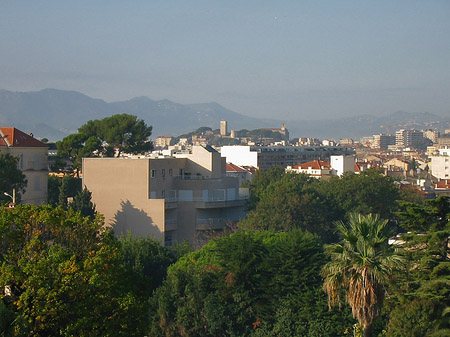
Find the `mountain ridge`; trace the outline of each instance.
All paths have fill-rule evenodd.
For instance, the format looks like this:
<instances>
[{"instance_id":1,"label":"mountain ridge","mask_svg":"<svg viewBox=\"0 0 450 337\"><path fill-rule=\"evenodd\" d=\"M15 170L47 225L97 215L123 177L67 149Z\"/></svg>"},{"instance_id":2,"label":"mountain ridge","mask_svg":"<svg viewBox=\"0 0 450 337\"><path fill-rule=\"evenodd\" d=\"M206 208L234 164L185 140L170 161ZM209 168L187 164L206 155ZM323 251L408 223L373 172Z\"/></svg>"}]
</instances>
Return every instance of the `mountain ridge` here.
<instances>
[{"instance_id":1,"label":"mountain ridge","mask_svg":"<svg viewBox=\"0 0 450 337\"><path fill-rule=\"evenodd\" d=\"M291 137L342 138L355 138L386 132L381 127L390 125L394 128L403 125L410 125L420 128L439 124L440 129L450 128L449 119L428 112L414 113L399 111L383 116L376 116L365 114L350 117L316 120L294 119L289 120L267 119L260 119L244 115L228 109L216 102L185 104L174 102L167 99L154 100L146 96L135 97L125 101L107 102L102 99L94 98L76 91L47 88L39 91L23 92L16 92L0 89L0 126L14 126L26 132L53 140L58 140L75 131L88 120L99 119L119 113L127 113L135 115L153 127L153 138L159 135L178 135L190 132L202 126L206 126L217 129L221 120L228 120L229 129L235 130L268 127L279 128L283 122L290 131Z\"/></svg>"}]
</instances>

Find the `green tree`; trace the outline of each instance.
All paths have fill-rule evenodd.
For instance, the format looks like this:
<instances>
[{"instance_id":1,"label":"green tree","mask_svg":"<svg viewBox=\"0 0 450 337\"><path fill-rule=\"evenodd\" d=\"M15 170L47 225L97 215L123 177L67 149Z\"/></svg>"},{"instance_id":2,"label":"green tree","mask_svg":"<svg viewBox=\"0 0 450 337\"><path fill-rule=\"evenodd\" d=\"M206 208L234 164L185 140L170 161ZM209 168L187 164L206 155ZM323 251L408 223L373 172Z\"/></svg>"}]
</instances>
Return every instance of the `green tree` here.
<instances>
[{"instance_id":1,"label":"green tree","mask_svg":"<svg viewBox=\"0 0 450 337\"><path fill-rule=\"evenodd\" d=\"M244 231L240 230L233 234L212 240L200 250L188 254L169 267L167 278L152 296L150 313L152 320L149 336L283 336L296 337L304 336L319 326L322 336L342 336L351 319L349 312L327 311L326 295L321 291L322 281L319 271L325 260L321 243L315 235L298 230L280 233Z\"/></svg>"},{"instance_id":2,"label":"green tree","mask_svg":"<svg viewBox=\"0 0 450 337\"><path fill-rule=\"evenodd\" d=\"M376 317L380 315L385 295L386 289L394 269L399 266L401 259L399 255L394 252L394 248L388 245L388 234L386 230L387 221L380 220L379 216L370 214L368 216L352 214L347 225L340 221L336 225L342 239L340 243L325 245L325 251L332 259L322 268L322 274L324 278L324 283L323 287L328 296L330 307L340 302L341 291L346 293L346 300L352 309L353 315L364 328L364 337L372 336L372 326Z\"/></svg>"},{"instance_id":3,"label":"green tree","mask_svg":"<svg viewBox=\"0 0 450 337\"><path fill-rule=\"evenodd\" d=\"M290 173L286 173L279 169L272 169L265 173L258 173L254 181L250 186L253 203L252 208L245 218L238 224L241 228L277 231L286 231L295 228L300 228L318 235L325 241L329 242L335 238L333 221L338 220L338 214L333 204L328 203L325 197L318 192L317 186L319 183L316 179L311 178L304 174Z\"/></svg>"},{"instance_id":4,"label":"green tree","mask_svg":"<svg viewBox=\"0 0 450 337\"><path fill-rule=\"evenodd\" d=\"M409 231L398 236L398 240L402 243L401 252L404 257L405 263L404 268L396 273L392 296L389 300L389 306L392 310L388 326L389 335L400 335L407 329L411 329L411 335L424 336L447 336L450 329L448 317L443 317L441 314L445 307L450 306L450 271L449 248L450 227L449 216L450 197L442 196L432 200L426 200L421 204L415 204L408 202L400 202L400 211L396 213L398 217L400 227Z\"/></svg>"},{"instance_id":5,"label":"green tree","mask_svg":"<svg viewBox=\"0 0 450 337\"><path fill-rule=\"evenodd\" d=\"M326 197L330 204L336 205L342 210L343 214L357 213L364 214L378 214L384 219L391 219L393 213L396 209L396 201L401 199L399 190L395 185L392 179L383 175L381 170L370 169L359 174L355 174L350 172L344 174L340 177L333 177L326 181L322 181L318 187L321 193Z\"/></svg>"},{"instance_id":6,"label":"green tree","mask_svg":"<svg viewBox=\"0 0 450 337\"><path fill-rule=\"evenodd\" d=\"M99 141L104 142L111 147L118 149L118 156L122 152L126 152L136 154L153 150L153 145L149 138L152 132L152 126L147 126L144 121L139 119L135 116L127 114L117 114L110 117L105 118L101 120L88 121L87 123L80 127L78 131L82 134L86 135L88 139L92 139L93 148L99 144L94 142L94 138L97 137Z\"/></svg>"},{"instance_id":7,"label":"green tree","mask_svg":"<svg viewBox=\"0 0 450 337\"><path fill-rule=\"evenodd\" d=\"M61 184L59 188L59 205L64 207L63 208L67 210L68 208L68 198L74 198L78 193L82 191L81 180L80 178L77 178L69 176L64 176L61 181Z\"/></svg>"},{"instance_id":8,"label":"green tree","mask_svg":"<svg viewBox=\"0 0 450 337\"><path fill-rule=\"evenodd\" d=\"M53 175L49 175L48 178L48 204L56 207L58 205L59 201L59 196L61 183L61 179L58 177Z\"/></svg>"},{"instance_id":9,"label":"green tree","mask_svg":"<svg viewBox=\"0 0 450 337\"><path fill-rule=\"evenodd\" d=\"M95 206L96 205L92 203L91 198L92 194L85 186L82 190L77 193L73 199L73 201L69 204L69 208L73 209L74 211L79 212L84 216L88 216L92 218L96 213Z\"/></svg>"},{"instance_id":10,"label":"green tree","mask_svg":"<svg viewBox=\"0 0 450 337\"><path fill-rule=\"evenodd\" d=\"M69 160L72 164L73 169L77 169L77 173L81 166L82 162L80 161L85 154L83 150L84 144L88 138L85 134L79 133L75 133L63 138L61 141L56 142L56 146L58 151L58 158L65 158Z\"/></svg>"},{"instance_id":11,"label":"green tree","mask_svg":"<svg viewBox=\"0 0 450 337\"><path fill-rule=\"evenodd\" d=\"M6 193L12 195L14 188L16 195L16 203L20 202L20 198L21 194L25 192L25 189L27 185L27 181L25 176L19 168L17 167L18 165L19 158L8 154L4 154L0 153L0 203L9 201L10 203L11 199L7 196L3 194Z\"/></svg>"},{"instance_id":12,"label":"green tree","mask_svg":"<svg viewBox=\"0 0 450 337\"><path fill-rule=\"evenodd\" d=\"M142 336L144 327L147 321L144 317L147 307L146 298L138 297L130 286L133 280L124 264L119 244L110 231L105 231L102 217L98 215L91 219L73 211L65 211L60 207L55 209L49 206L40 206L24 205L11 210L0 209L0 287L11 289L4 299L8 310L14 313L13 329L16 335L29 336Z\"/></svg>"}]
</instances>

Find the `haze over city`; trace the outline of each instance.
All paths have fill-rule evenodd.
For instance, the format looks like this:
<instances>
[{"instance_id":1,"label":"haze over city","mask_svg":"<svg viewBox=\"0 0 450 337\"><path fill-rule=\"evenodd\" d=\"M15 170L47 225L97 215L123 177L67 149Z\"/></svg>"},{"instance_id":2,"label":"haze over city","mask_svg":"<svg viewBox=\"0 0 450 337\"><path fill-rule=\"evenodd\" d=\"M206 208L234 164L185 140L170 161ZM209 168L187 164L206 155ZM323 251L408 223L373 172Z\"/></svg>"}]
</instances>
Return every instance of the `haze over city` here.
<instances>
[{"instance_id":1,"label":"haze over city","mask_svg":"<svg viewBox=\"0 0 450 337\"><path fill-rule=\"evenodd\" d=\"M450 1L287 1L283 2L263 1L135 1L131 3L119 1L87 1L67 2L46 1L1 2L0 7L0 43L2 51L0 57L0 90L29 91L53 88L78 91L111 102L144 95L154 99L168 99L182 103L217 102L227 108L252 117L287 119L317 119L365 114L386 114L396 111L427 112L450 117L450 43Z\"/></svg>"}]
</instances>

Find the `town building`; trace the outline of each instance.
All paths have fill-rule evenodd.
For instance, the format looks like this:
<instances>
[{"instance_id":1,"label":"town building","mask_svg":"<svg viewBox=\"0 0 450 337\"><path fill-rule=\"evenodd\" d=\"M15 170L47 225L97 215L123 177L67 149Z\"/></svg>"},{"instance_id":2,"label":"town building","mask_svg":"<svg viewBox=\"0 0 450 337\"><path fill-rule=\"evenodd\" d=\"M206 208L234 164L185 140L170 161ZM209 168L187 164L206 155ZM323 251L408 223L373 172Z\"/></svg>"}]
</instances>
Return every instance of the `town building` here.
<instances>
[{"instance_id":1,"label":"town building","mask_svg":"<svg viewBox=\"0 0 450 337\"><path fill-rule=\"evenodd\" d=\"M105 223L113 228L116 235L148 236L162 241L164 245L169 246L185 240L198 247L205 243L211 230L221 230L245 216L246 206L248 198L248 189L239 187L239 179L227 176L225 159L215 150L209 146L193 146L192 152L170 156L118 158L83 158L83 183L92 193L92 200L96 205L97 210L105 216Z\"/></svg>"},{"instance_id":2,"label":"town building","mask_svg":"<svg viewBox=\"0 0 450 337\"><path fill-rule=\"evenodd\" d=\"M245 183L247 182L251 182L253 179L254 172L256 171L255 168L242 167L231 163L227 163L226 166L226 175L228 176L235 177L239 179L239 186L241 186Z\"/></svg>"},{"instance_id":3,"label":"town building","mask_svg":"<svg viewBox=\"0 0 450 337\"><path fill-rule=\"evenodd\" d=\"M447 148L439 149L439 155L435 156L431 156L431 173L435 178L442 179L450 179L450 147L445 147Z\"/></svg>"},{"instance_id":4,"label":"town building","mask_svg":"<svg viewBox=\"0 0 450 337\"><path fill-rule=\"evenodd\" d=\"M411 129L401 129L396 132L396 145L399 146L407 147L422 148L426 148L426 146L430 143L429 139L425 138L424 139L423 132L417 130Z\"/></svg>"},{"instance_id":5,"label":"town building","mask_svg":"<svg viewBox=\"0 0 450 337\"><path fill-rule=\"evenodd\" d=\"M354 150L350 148L337 146L326 147L322 146L252 146L239 145L235 146L224 146L220 149L222 157L225 157L227 162L242 166L252 166L264 170L270 169L272 167L279 166L283 168L292 167L299 164L315 160L329 160L331 155L350 155L354 154Z\"/></svg>"},{"instance_id":6,"label":"town building","mask_svg":"<svg viewBox=\"0 0 450 337\"><path fill-rule=\"evenodd\" d=\"M423 137L424 137L431 140L433 144L437 143L440 135L439 131L428 129L423 131Z\"/></svg>"},{"instance_id":7,"label":"town building","mask_svg":"<svg viewBox=\"0 0 450 337\"><path fill-rule=\"evenodd\" d=\"M0 153L4 154L8 153L19 158L18 167L24 174L27 181L27 185L25 193L21 197L21 203L39 205L47 203L48 197L48 146L44 143L35 138L32 134L28 134L13 127L0 127ZM6 193L11 194L13 191L0 191L0 193Z\"/></svg>"},{"instance_id":8,"label":"town building","mask_svg":"<svg viewBox=\"0 0 450 337\"><path fill-rule=\"evenodd\" d=\"M381 134L377 135L373 135L373 141L371 146L376 149L387 149L389 145L392 145L396 144L396 137L392 135L388 135Z\"/></svg>"},{"instance_id":9,"label":"town building","mask_svg":"<svg viewBox=\"0 0 450 337\"><path fill-rule=\"evenodd\" d=\"M288 166L286 171L308 174L312 177L320 179L327 179L333 176L340 176L346 172L355 172L356 167L359 170L355 163L355 156L348 156L340 155L338 156L330 156L330 161L319 160L315 160L297 165L293 166L294 167Z\"/></svg>"},{"instance_id":10,"label":"town building","mask_svg":"<svg viewBox=\"0 0 450 337\"><path fill-rule=\"evenodd\" d=\"M171 142L173 138L172 136L159 136L156 138L155 145L155 146L161 148L165 148L169 146L170 146Z\"/></svg>"}]
</instances>

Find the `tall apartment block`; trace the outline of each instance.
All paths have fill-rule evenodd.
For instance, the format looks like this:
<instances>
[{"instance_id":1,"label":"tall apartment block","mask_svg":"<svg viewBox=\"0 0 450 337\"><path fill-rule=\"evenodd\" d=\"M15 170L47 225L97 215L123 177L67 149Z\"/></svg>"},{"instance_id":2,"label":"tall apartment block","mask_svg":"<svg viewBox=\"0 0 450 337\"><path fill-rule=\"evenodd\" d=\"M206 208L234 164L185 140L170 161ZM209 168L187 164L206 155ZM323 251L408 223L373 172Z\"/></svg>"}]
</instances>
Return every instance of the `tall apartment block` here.
<instances>
[{"instance_id":1,"label":"tall apartment block","mask_svg":"<svg viewBox=\"0 0 450 337\"><path fill-rule=\"evenodd\" d=\"M240 189L238 178L226 176L226 163L219 153L209 146L194 146L191 153L174 156L123 158L83 158L83 183L92 193L92 200L96 205L97 210L104 215L106 225L113 227L116 235L148 236L160 240L164 245L169 246L185 240L198 247L205 243L211 230L221 230L244 217L248 198L248 189Z\"/></svg>"}]
</instances>

